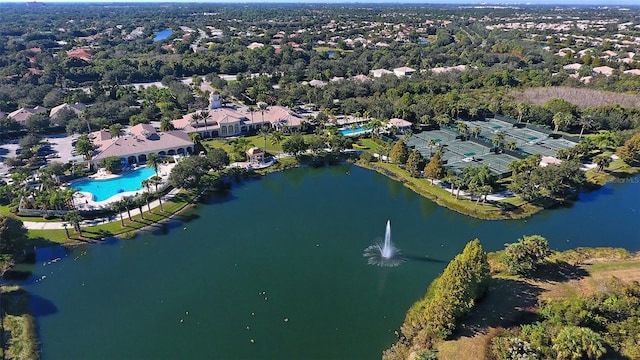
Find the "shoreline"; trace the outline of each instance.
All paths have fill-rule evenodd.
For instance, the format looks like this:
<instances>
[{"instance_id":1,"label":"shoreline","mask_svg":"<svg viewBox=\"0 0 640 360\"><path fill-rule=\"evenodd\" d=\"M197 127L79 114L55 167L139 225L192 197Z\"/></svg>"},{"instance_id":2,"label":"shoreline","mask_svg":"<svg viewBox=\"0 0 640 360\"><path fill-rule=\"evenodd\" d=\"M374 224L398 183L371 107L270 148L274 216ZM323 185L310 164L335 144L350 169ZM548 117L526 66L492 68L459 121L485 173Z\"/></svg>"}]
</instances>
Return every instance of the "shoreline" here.
<instances>
[{"instance_id":1,"label":"shoreline","mask_svg":"<svg viewBox=\"0 0 640 360\"><path fill-rule=\"evenodd\" d=\"M361 162L354 162L354 165L374 171L395 181L399 182L419 195L432 201L440 206L463 215L482 220L520 220L528 218L546 209L526 203L523 205L529 205L524 208L518 206L512 205L514 209L518 209L520 213L508 210L501 209L486 202L480 209L485 211L479 211L475 208L470 208L460 201L466 201L476 208L475 200L467 199L457 199L447 191L445 196L441 196L428 190L430 186L436 189L436 185L431 185L427 179L416 179L406 180L399 172L383 167L374 165L375 163L365 164ZM419 188L415 182L423 180L427 186ZM457 202L461 206L454 206Z\"/></svg>"},{"instance_id":2,"label":"shoreline","mask_svg":"<svg viewBox=\"0 0 640 360\"><path fill-rule=\"evenodd\" d=\"M439 195L430 189L442 188L431 184L428 179L408 178L404 177L400 169L380 166L378 162L366 163L362 161L351 162L356 166L374 171L395 181L399 182L419 195L432 201L438 205L466 216L482 220L520 220L529 218L534 215L543 211L552 209L553 207L548 208L531 204L526 202L519 206L505 202L495 201L492 203L486 203L479 208L475 205L475 200L462 198L456 199L447 191L444 197ZM587 181L585 188L580 192L597 190L609 183L614 182L618 179L631 178L640 174L640 168L629 165L630 172L616 173L597 173L598 177L594 177L594 181ZM510 208L510 209L499 208L491 204L501 203ZM418 182L424 182L425 186L419 186Z\"/></svg>"}]
</instances>

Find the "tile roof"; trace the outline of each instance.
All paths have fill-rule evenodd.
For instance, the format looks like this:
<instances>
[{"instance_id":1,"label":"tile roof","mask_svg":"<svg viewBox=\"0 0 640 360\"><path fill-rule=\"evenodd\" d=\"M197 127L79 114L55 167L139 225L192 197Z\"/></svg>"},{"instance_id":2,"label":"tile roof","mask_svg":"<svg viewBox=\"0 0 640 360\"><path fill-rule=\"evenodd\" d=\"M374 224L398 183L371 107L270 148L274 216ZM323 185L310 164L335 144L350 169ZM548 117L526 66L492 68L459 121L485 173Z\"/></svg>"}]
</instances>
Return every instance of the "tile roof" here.
<instances>
[{"instance_id":1,"label":"tile roof","mask_svg":"<svg viewBox=\"0 0 640 360\"><path fill-rule=\"evenodd\" d=\"M73 110L76 114L80 114L87 106L85 104L81 103L70 104L68 103L64 103L62 104L57 106L51 109L49 115L51 119L55 119L57 117L58 113L64 109Z\"/></svg>"},{"instance_id":2,"label":"tile roof","mask_svg":"<svg viewBox=\"0 0 640 360\"><path fill-rule=\"evenodd\" d=\"M40 106L36 106L35 108L21 108L8 114L7 117L12 119L20 123L22 123L26 122L27 118L32 115L43 112L47 112L49 110L45 108Z\"/></svg>"},{"instance_id":3,"label":"tile roof","mask_svg":"<svg viewBox=\"0 0 640 360\"><path fill-rule=\"evenodd\" d=\"M111 156L124 157L137 154L146 153L158 153L162 151L166 151L182 147L192 147L193 143L186 132L178 130L159 133L154 132L152 136L148 136L130 135L105 141L101 147L97 149L98 153L93 159L94 161L103 159Z\"/></svg>"}]
</instances>

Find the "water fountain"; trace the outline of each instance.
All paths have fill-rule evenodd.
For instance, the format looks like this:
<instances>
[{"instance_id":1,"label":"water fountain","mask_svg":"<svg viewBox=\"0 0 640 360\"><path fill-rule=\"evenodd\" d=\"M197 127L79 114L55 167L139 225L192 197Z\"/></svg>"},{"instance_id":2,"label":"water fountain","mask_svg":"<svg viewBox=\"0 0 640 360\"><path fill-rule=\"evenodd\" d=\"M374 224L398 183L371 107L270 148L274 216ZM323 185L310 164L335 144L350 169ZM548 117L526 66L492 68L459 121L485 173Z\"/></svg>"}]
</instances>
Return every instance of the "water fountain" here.
<instances>
[{"instance_id":1,"label":"water fountain","mask_svg":"<svg viewBox=\"0 0 640 360\"><path fill-rule=\"evenodd\" d=\"M372 245L366 248L363 254L364 257L368 258L368 263L372 265L392 267L399 265L405 260L400 254L400 250L394 246L391 240L391 229L390 222L388 219L386 226L385 237L382 243L378 241Z\"/></svg>"}]
</instances>

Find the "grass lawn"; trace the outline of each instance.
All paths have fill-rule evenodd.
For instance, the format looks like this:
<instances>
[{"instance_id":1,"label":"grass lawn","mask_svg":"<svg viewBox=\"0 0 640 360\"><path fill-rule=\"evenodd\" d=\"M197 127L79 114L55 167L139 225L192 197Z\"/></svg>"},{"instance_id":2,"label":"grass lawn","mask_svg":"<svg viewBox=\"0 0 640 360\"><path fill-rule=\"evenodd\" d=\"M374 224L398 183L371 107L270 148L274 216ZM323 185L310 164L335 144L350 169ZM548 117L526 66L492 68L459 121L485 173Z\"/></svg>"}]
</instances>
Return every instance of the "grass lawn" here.
<instances>
[{"instance_id":1,"label":"grass lawn","mask_svg":"<svg viewBox=\"0 0 640 360\"><path fill-rule=\"evenodd\" d=\"M163 202L164 211L161 211L159 207L154 208L151 213L145 211L143 220L137 208L131 210L131 221L125 214L124 221L124 228L120 220L104 224L82 228L82 233L83 237L81 238L69 227L69 231L71 239L66 239L66 234L64 229L54 230L29 230L28 234L35 247L47 243L74 243L92 242L100 240L106 237L119 235L125 237L134 237L134 231L147 226L153 226L159 221L181 210L193 199L193 195L182 191L170 200ZM145 206L142 211L146 210Z\"/></svg>"},{"instance_id":2,"label":"grass lawn","mask_svg":"<svg viewBox=\"0 0 640 360\"><path fill-rule=\"evenodd\" d=\"M232 139L221 139L218 138L214 139L207 139L202 141L202 145L209 146L215 148L221 148L231 155L233 152L233 148ZM252 136L243 136L243 138L248 139L251 147L257 147L261 149L265 149L265 141L263 136L259 135L254 135ZM282 148L279 142L274 144L270 136L267 136L266 148L267 152L274 153L282 153Z\"/></svg>"},{"instance_id":3,"label":"grass lawn","mask_svg":"<svg viewBox=\"0 0 640 360\"><path fill-rule=\"evenodd\" d=\"M344 50L339 48L335 48L323 46L324 47L316 47L312 49L316 51L317 52L327 52L331 51L336 52L351 52L354 50Z\"/></svg>"},{"instance_id":4,"label":"grass lawn","mask_svg":"<svg viewBox=\"0 0 640 360\"><path fill-rule=\"evenodd\" d=\"M381 146L371 139L369 138L362 138L364 139L359 139L358 141L361 145L354 144L354 148L359 148L364 150L368 150L373 153L377 153L379 154L384 152Z\"/></svg>"}]
</instances>

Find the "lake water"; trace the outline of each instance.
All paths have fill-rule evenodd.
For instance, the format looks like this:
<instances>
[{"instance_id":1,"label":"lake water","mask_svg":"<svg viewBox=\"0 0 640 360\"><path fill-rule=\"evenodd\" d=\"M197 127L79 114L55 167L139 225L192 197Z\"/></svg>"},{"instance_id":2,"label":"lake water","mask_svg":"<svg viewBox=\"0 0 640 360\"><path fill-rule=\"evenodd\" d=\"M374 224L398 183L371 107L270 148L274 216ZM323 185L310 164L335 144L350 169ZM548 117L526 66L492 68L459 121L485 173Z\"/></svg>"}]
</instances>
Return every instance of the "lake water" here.
<instances>
[{"instance_id":1,"label":"lake water","mask_svg":"<svg viewBox=\"0 0 640 360\"><path fill-rule=\"evenodd\" d=\"M376 359L395 339L393 331L399 328L410 305L423 294L431 281L468 241L478 236L486 250L496 250L526 234L542 234L556 250L582 246L614 246L640 251L640 183L631 181L625 184L610 184L595 192L581 195L581 200L571 208L546 211L525 221L485 221L469 218L435 205L399 184L369 170L345 165L323 169L297 168L238 185L229 194L214 196L187 217L127 241L114 240L66 252L60 248L40 250L33 277L23 285L33 294L32 305L39 327L44 359L105 359L138 358L171 359ZM364 249L383 236L389 218L394 243L409 259L394 269L370 266L362 255ZM48 264L46 260L58 257L63 260Z\"/></svg>"},{"instance_id":2,"label":"lake water","mask_svg":"<svg viewBox=\"0 0 640 360\"><path fill-rule=\"evenodd\" d=\"M156 42L164 40L170 37L173 33L174 32L170 29L164 29L166 30L159 31L154 38L153 41Z\"/></svg>"}]
</instances>

